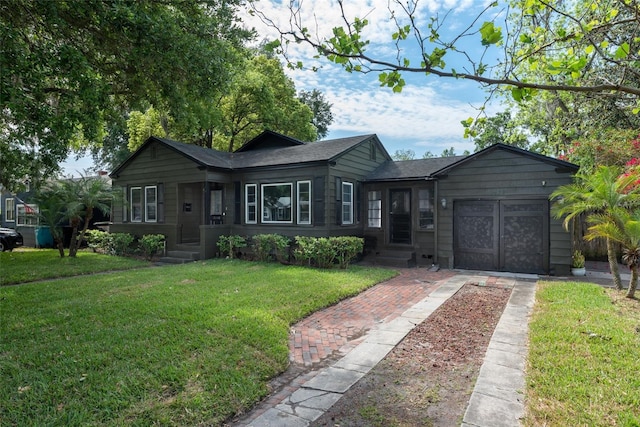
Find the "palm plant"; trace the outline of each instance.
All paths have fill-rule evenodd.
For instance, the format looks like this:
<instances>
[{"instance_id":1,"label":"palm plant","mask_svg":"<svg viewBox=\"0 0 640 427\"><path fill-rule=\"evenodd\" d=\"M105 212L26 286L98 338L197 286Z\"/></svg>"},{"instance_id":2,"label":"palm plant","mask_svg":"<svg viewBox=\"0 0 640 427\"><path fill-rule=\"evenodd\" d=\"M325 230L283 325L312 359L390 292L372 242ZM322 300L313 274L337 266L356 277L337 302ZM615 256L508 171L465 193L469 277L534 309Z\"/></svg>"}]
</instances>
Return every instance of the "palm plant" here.
<instances>
[{"instance_id":1,"label":"palm plant","mask_svg":"<svg viewBox=\"0 0 640 427\"><path fill-rule=\"evenodd\" d=\"M94 213L95 208L106 214L110 211L112 196L111 186L104 180L100 178L81 176L79 179L63 181L62 184L63 190L66 195L67 204L66 209L68 219L72 228L72 233L69 250L69 257L75 257L88 229L89 225Z\"/></svg>"},{"instance_id":2,"label":"palm plant","mask_svg":"<svg viewBox=\"0 0 640 427\"><path fill-rule=\"evenodd\" d=\"M69 252L69 257L75 257L93 216L94 208L105 213L109 212L113 193L109 184L105 180L98 178L81 176L81 178L56 181L52 182L37 192L36 198L39 208L39 214L41 222L49 226L61 256L64 257L62 226L68 223L72 230Z\"/></svg>"},{"instance_id":3,"label":"palm plant","mask_svg":"<svg viewBox=\"0 0 640 427\"><path fill-rule=\"evenodd\" d=\"M616 220L612 221L607 217L603 215L592 215L589 220L592 225L589 228L585 238L590 240L596 238L603 237L622 244L623 249L622 261L630 268L631 274L631 278L628 286L627 297L633 299L638 283L638 269L640 262L640 208L633 211L629 211L621 209L615 212Z\"/></svg>"},{"instance_id":4,"label":"palm plant","mask_svg":"<svg viewBox=\"0 0 640 427\"><path fill-rule=\"evenodd\" d=\"M64 248L63 229L62 227L65 221L64 211L65 203L57 185L53 185L49 184L37 191L34 196L34 201L38 207L38 214L39 222L49 227L50 232L61 257L65 257Z\"/></svg>"},{"instance_id":5,"label":"palm plant","mask_svg":"<svg viewBox=\"0 0 640 427\"><path fill-rule=\"evenodd\" d=\"M564 218L563 224L566 230L576 217L586 213L588 219L596 214L600 221L613 224L622 229L622 225L616 222L619 217L616 213L622 210L628 210L640 206L640 186L633 186L638 178L635 174L622 174L622 169L615 166L600 166L590 173L580 173L576 175L574 183L560 187L551 194L550 198L555 201L551 211L555 218ZM608 261L616 289L622 289L622 283L620 277L615 249L615 241L608 236L602 235L606 240Z\"/></svg>"}]
</instances>

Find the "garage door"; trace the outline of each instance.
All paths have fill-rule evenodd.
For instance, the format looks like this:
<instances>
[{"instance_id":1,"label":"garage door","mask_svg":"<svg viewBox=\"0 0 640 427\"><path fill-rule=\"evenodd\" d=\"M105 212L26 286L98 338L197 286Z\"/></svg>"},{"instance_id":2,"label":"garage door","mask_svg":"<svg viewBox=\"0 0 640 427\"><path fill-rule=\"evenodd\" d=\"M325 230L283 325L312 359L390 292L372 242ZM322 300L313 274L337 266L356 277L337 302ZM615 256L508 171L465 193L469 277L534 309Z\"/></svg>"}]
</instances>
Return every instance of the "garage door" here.
<instances>
[{"instance_id":1,"label":"garage door","mask_svg":"<svg viewBox=\"0 0 640 427\"><path fill-rule=\"evenodd\" d=\"M454 206L454 264L455 268L532 273L547 273L549 256L548 237L548 200L511 200L455 201Z\"/></svg>"}]
</instances>

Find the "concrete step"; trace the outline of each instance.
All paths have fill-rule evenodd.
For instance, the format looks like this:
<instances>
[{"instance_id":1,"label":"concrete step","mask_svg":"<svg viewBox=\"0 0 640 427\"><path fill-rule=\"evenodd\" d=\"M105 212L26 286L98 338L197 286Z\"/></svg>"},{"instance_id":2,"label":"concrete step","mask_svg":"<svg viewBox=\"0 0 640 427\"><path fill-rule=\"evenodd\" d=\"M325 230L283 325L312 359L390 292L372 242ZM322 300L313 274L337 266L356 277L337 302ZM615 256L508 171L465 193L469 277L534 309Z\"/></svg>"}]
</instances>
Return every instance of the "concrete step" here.
<instances>
[{"instance_id":1,"label":"concrete step","mask_svg":"<svg viewBox=\"0 0 640 427\"><path fill-rule=\"evenodd\" d=\"M166 256L168 257L185 259L190 260L197 260L201 257L200 256L199 252L195 251L174 250L168 251L167 252Z\"/></svg>"},{"instance_id":2,"label":"concrete step","mask_svg":"<svg viewBox=\"0 0 640 427\"><path fill-rule=\"evenodd\" d=\"M384 250L372 255L368 255L365 259L377 265L401 268L412 268L417 266L416 258L416 253L412 251L405 251L401 250L397 251L391 250Z\"/></svg>"}]
</instances>

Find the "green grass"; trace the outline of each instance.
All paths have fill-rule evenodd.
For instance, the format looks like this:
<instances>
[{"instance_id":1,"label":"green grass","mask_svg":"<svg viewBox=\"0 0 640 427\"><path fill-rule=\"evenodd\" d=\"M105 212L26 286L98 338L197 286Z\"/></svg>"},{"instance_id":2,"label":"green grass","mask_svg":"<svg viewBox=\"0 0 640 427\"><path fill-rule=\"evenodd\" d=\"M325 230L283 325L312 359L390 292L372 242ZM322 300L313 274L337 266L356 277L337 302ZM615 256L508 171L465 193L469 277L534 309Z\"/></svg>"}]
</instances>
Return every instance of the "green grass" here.
<instances>
[{"instance_id":1,"label":"green grass","mask_svg":"<svg viewBox=\"0 0 640 427\"><path fill-rule=\"evenodd\" d=\"M145 262L130 258L109 256L85 251L79 251L76 258L60 257L58 251L51 249L29 249L25 248L8 252L0 252L0 285L6 285L29 282L39 280L73 276L85 274L149 266L149 262Z\"/></svg>"},{"instance_id":2,"label":"green grass","mask_svg":"<svg viewBox=\"0 0 640 427\"><path fill-rule=\"evenodd\" d=\"M596 285L584 283L563 283L541 282L538 287L536 306L530 326L530 342L527 375L527 416L524 424L531 426L547 425L552 426L580 425L599 426L640 426L640 301L623 298L624 293L604 289Z\"/></svg>"},{"instance_id":3,"label":"green grass","mask_svg":"<svg viewBox=\"0 0 640 427\"><path fill-rule=\"evenodd\" d=\"M393 275L389 270L353 267L347 271L310 269L299 267L225 260L211 260L186 265L133 270L0 288L0 423L4 425L218 425L231 416L248 408L268 393L267 381L288 366L288 332L291 324L316 310L362 290Z\"/></svg>"}]
</instances>

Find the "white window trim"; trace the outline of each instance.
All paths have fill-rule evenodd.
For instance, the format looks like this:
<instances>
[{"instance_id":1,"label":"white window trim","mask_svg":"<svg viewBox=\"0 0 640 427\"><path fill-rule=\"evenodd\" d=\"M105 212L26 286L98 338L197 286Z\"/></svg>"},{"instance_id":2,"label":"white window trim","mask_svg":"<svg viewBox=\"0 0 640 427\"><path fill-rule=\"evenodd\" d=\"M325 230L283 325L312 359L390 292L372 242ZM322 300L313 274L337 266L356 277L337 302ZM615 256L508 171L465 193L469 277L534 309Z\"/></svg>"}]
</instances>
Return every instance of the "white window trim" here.
<instances>
[{"instance_id":1,"label":"white window trim","mask_svg":"<svg viewBox=\"0 0 640 427\"><path fill-rule=\"evenodd\" d=\"M157 222L158 210L158 197L157 186L145 186L144 191L144 214L145 222L153 223ZM153 204L155 207L155 218L149 218L149 210L148 208L149 204L148 199L148 195L147 191L150 189L153 189L155 193L155 200Z\"/></svg>"},{"instance_id":2,"label":"white window trim","mask_svg":"<svg viewBox=\"0 0 640 427\"><path fill-rule=\"evenodd\" d=\"M341 212L342 222L343 225L352 225L354 222L354 218L353 203L354 195L353 193L354 187L353 183L349 182L343 182L341 190L342 194L342 208ZM350 187L350 196L349 200L345 200L345 190L344 192L345 187ZM349 208L348 212L349 214L349 218L345 220L345 208L347 205Z\"/></svg>"},{"instance_id":3,"label":"white window trim","mask_svg":"<svg viewBox=\"0 0 640 427\"><path fill-rule=\"evenodd\" d=\"M268 220L264 220L264 191L265 187L272 187L284 185L290 188L289 196L291 205L293 202L293 184L290 182L285 182L281 183L273 183L261 184L261 195L260 199L261 213L262 223L269 224L293 224L293 210L290 215L290 219L286 221ZM292 211L293 206L289 207Z\"/></svg>"},{"instance_id":4,"label":"white window trim","mask_svg":"<svg viewBox=\"0 0 640 427\"><path fill-rule=\"evenodd\" d=\"M130 187L130 198L129 202L130 210L130 216L131 222L142 222L143 215L142 214L143 202L142 187L138 186L134 187ZM140 210L141 210L139 219L135 219L134 214L134 199L133 194L135 189L136 190L140 192L139 202L140 204Z\"/></svg>"},{"instance_id":5,"label":"white window trim","mask_svg":"<svg viewBox=\"0 0 640 427\"><path fill-rule=\"evenodd\" d=\"M367 197L367 227L370 228L378 228L378 229L382 227L382 192L379 190L375 190L373 191L369 191ZM374 211L378 215L377 217L371 216ZM376 193L372 195L376 198L371 198L372 194L370 193Z\"/></svg>"},{"instance_id":6,"label":"white window trim","mask_svg":"<svg viewBox=\"0 0 640 427\"><path fill-rule=\"evenodd\" d=\"M258 199L257 184L245 184L245 224L257 224L258 212ZM254 198L254 202L250 204L248 199L249 195L248 188L253 188ZM254 211L255 218L252 220L249 219L249 206L253 206L255 208Z\"/></svg>"},{"instance_id":7,"label":"white window trim","mask_svg":"<svg viewBox=\"0 0 640 427\"><path fill-rule=\"evenodd\" d=\"M16 210L15 198L6 198L5 201L4 211L5 215L5 221L8 222L16 222L17 211ZM9 214L10 212L10 216L9 218Z\"/></svg>"},{"instance_id":8,"label":"white window trim","mask_svg":"<svg viewBox=\"0 0 640 427\"><path fill-rule=\"evenodd\" d=\"M22 218L26 219L27 215L25 206L24 202L16 205L16 221L15 219L16 226L29 227L36 227L39 223L39 219L36 215L36 219L35 224L29 224L20 220ZM35 212L35 216L39 211L38 206L34 204L28 204L29 208ZM20 215L20 211L23 210L24 214Z\"/></svg>"},{"instance_id":9,"label":"white window trim","mask_svg":"<svg viewBox=\"0 0 640 427\"><path fill-rule=\"evenodd\" d=\"M306 180L304 181L298 181L297 184L297 224L308 225L312 223L311 214L312 214L311 203L312 205L311 196L311 180ZM300 215L301 214L300 185L308 185L308 211L309 215L308 216L308 220L301 220Z\"/></svg>"}]
</instances>

